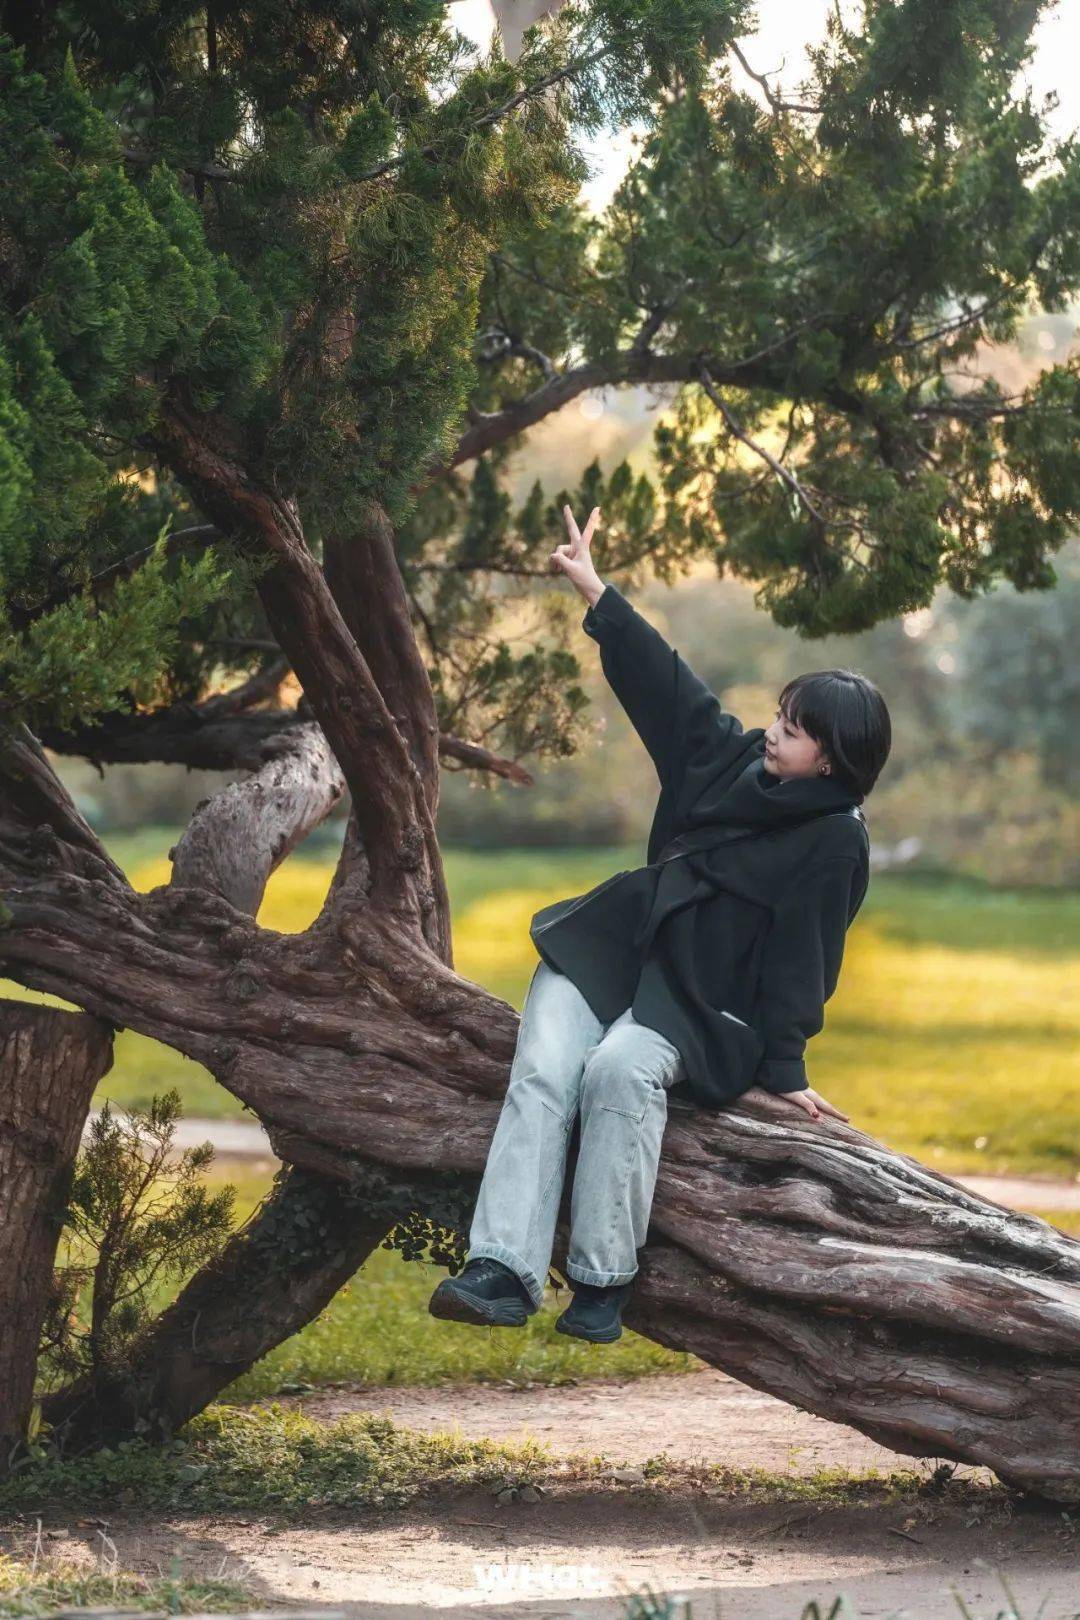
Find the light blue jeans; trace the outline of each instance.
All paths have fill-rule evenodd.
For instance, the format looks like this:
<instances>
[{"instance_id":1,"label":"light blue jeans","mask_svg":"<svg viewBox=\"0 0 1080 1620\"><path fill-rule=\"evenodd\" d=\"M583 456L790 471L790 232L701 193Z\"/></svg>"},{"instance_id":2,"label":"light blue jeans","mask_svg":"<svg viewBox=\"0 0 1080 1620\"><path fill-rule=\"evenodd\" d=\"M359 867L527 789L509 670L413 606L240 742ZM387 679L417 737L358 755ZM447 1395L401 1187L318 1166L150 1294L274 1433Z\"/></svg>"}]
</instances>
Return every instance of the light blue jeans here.
<instances>
[{"instance_id":1,"label":"light blue jeans","mask_svg":"<svg viewBox=\"0 0 1080 1620\"><path fill-rule=\"evenodd\" d=\"M525 1000L507 1090L490 1148L469 1235L468 1258L493 1257L510 1267L525 1284L536 1307L542 1303L565 1174L568 1145L575 1116L580 1113L580 1140L571 1199L571 1227L566 1270L572 1280L603 1286L628 1282L637 1271L637 1250L645 1242L667 1113L667 1089L685 1076L680 1053L662 1034L635 1021L629 1008L605 1026L570 980L541 961L536 967Z\"/></svg>"}]
</instances>

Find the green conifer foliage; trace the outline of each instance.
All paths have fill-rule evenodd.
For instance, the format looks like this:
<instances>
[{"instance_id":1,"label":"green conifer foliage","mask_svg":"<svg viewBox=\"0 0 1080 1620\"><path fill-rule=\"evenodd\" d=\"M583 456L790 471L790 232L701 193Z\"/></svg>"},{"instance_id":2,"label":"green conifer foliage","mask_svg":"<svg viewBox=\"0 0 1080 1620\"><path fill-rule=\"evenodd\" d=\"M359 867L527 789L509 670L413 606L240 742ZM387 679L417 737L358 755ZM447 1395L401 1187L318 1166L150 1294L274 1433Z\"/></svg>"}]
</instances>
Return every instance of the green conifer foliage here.
<instances>
[{"instance_id":1,"label":"green conifer foliage","mask_svg":"<svg viewBox=\"0 0 1080 1620\"><path fill-rule=\"evenodd\" d=\"M1080 498L1077 361L1059 361L1014 397L974 370L980 343L1006 343L1030 309L1067 310L1080 282L1080 150L1048 141L1042 110L1016 86L1042 6L868 0L859 28L832 16L801 90L754 100L753 10L742 0L595 0L563 6L527 33L517 61L471 47L436 0L325 0L284 8L270 0L153 1L134 9L103 0L0 14L0 716L63 725L120 707L199 696L208 683L266 662L267 623L252 583L264 561L239 509L201 561L155 537L205 523L211 514L174 454L165 418L195 432L251 488L292 504L310 550L363 524L373 501L389 514L443 724L510 747L565 752L581 705L557 615L525 656L499 637L500 607L544 575L564 496L605 506L601 565L622 578L646 560L667 579L701 556L758 583L762 607L808 636L861 628L925 604L941 582L968 596L1003 576L1022 589L1053 586L1052 554L1075 525ZM586 444L577 486L510 499L507 464L536 425L593 387L664 386L671 409L656 434L656 476L600 469ZM602 217L581 207L582 138L631 121L641 131L633 165Z\"/></svg>"}]
</instances>

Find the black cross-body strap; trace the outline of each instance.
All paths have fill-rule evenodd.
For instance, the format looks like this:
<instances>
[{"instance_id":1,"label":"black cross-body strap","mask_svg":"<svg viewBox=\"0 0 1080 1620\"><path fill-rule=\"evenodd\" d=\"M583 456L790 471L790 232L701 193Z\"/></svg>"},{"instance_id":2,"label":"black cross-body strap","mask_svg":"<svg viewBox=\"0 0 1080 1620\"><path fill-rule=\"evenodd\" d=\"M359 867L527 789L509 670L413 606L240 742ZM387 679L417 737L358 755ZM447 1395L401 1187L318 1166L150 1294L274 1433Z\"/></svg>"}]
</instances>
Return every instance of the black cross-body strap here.
<instances>
[{"instance_id":1,"label":"black cross-body strap","mask_svg":"<svg viewBox=\"0 0 1080 1620\"><path fill-rule=\"evenodd\" d=\"M668 848L676 845L680 847L661 857L655 864L664 864L677 858L731 842L760 836L780 830L774 826L756 828L718 827L701 828L695 833L685 833L670 841ZM829 812L817 819L823 820L836 815L854 816L862 823L865 819L859 807L854 805L845 810Z\"/></svg>"}]
</instances>

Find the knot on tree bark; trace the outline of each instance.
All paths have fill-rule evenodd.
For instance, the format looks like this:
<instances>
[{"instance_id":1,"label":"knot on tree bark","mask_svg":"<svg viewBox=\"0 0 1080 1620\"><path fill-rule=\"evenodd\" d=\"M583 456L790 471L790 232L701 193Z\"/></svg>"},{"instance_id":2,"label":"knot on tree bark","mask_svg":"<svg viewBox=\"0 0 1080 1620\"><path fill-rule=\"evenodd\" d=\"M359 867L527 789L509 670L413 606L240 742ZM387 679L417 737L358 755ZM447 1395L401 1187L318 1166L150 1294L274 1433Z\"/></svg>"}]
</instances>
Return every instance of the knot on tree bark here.
<instances>
[{"instance_id":1,"label":"knot on tree bark","mask_svg":"<svg viewBox=\"0 0 1080 1620\"><path fill-rule=\"evenodd\" d=\"M28 851L41 865L47 867L55 864L60 858L61 840L49 823L41 822L34 827L27 840Z\"/></svg>"},{"instance_id":2,"label":"knot on tree bark","mask_svg":"<svg viewBox=\"0 0 1080 1620\"><path fill-rule=\"evenodd\" d=\"M418 869L422 861L425 845L424 832L413 822L405 831L398 848L398 862L404 871L414 871Z\"/></svg>"},{"instance_id":3,"label":"knot on tree bark","mask_svg":"<svg viewBox=\"0 0 1080 1620\"><path fill-rule=\"evenodd\" d=\"M240 958L258 935L255 926L237 922L227 925L219 935L218 946L223 955L232 958Z\"/></svg>"},{"instance_id":4,"label":"knot on tree bark","mask_svg":"<svg viewBox=\"0 0 1080 1620\"><path fill-rule=\"evenodd\" d=\"M235 1068L240 1056L240 1047L236 1042L222 1041L216 1043L212 1049L212 1066L215 1076L220 1080L224 1081L232 1072Z\"/></svg>"},{"instance_id":5,"label":"knot on tree bark","mask_svg":"<svg viewBox=\"0 0 1080 1620\"><path fill-rule=\"evenodd\" d=\"M251 1000L260 992L261 980L249 966L245 965L229 975L224 984L224 995L231 1003L245 1003Z\"/></svg>"}]
</instances>

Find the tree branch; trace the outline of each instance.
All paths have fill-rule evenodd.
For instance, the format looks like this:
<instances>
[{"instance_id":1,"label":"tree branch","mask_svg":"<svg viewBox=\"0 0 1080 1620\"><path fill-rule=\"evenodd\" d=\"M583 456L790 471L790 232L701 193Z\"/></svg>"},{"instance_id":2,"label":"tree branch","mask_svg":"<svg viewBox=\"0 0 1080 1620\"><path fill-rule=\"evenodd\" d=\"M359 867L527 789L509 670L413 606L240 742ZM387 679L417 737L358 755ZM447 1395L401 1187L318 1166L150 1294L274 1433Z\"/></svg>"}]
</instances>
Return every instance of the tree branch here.
<instances>
[{"instance_id":1,"label":"tree branch","mask_svg":"<svg viewBox=\"0 0 1080 1620\"><path fill-rule=\"evenodd\" d=\"M766 75L755 72L749 65L739 45L733 39L730 43L731 50L748 76L759 84L773 112L788 111L795 111L819 114L823 110L819 104L806 104L789 101L779 96L770 88Z\"/></svg>"},{"instance_id":2,"label":"tree branch","mask_svg":"<svg viewBox=\"0 0 1080 1620\"><path fill-rule=\"evenodd\" d=\"M287 657L346 777L370 866L373 894L400 911L402 925L414 927L444 944L435 893L421 882L428 842L424 824L430 819L405 740L304 536L295 502L259 486L248 474L242 457L219 424L190 411L175 387L148 442L191 490L203 512L271 563L258 577L256 587L276 639Z\"/></svg>"},{"instance_id":3,"label":"tree branch","mask_svg":"<svg viewBox=\"0 0 1080 1620\"><path fill-rule=\"evenodd\" d=\"M198 806L180 840L169 853L173 861L172 886L208 889L228 900L237 910L253 917L259 909L270 873L330 813L345 789L344 777L319 725L309 722L295 726L275 740L272 756L252 778L228 786Z\"/></svg>"},{"instance_id":4,"label":"tree branch","mask_svg":"<svg viewBox=\"0 0 1080 1620\"><path fill-rule=\"evenodd\" d=\"M488 110L470 123L466 132L455 131L436 141L416 149L416 155L437 160L441 149L452 141L502 121L528 101L543 96L558 84L597 64L632 41L634 35L624 35L611 40L605 45L544 75L533 83L525 86L497 107ZM402 152L357 175L356 182L373 180L402 166L414 154Z\"/></svg>"},{"instance_id":5,"label":"tree branch","mask_svg":"<svg viewBox=\"0 0 1080 1620\"><path fill-rule=\"evenodd\" d=\"M12 727L0 726L0 815L13 816L21 822L48 858L56 857L71 868L84 864L87 858L91 867L103 880L129 890L128 880L104 848L52 768L38 739L21 723Z\"/></svg>"},{"instance_id":6,"label":"tree branch","mask_svg":"<svg viewBox=\"0 0 1080 1620\"><path fill-rule=\"evenodd\" d=\"M325 537L323 570L334 598L398 726L407 737L414 766L419 773L429 810L433 816L438 804L439 770L439 737L434 696L412 626L408 597L397 558L393 529L382 507L371 501L365 521L347 534L332 529Z\"/></svg>"},{"instance_id":7,"label":"tree branch","mask_svg":"<svg viewBox=\"0 0 1080 1620\"><path fill-rule=\"evenodd\" d=\"M86 758L98 766L108 763L180 763L191 769L256 772L290 745L289 734L311 722L306 703L298 709L272 709L244 712L243 692L251 702L264 681L268 689L273 678L268 670L231 692L216 695L199 704L180 704L152 712L105 716L99 723L70 731L43 729L40 740L55 753ZM528 786L534 780L521 765L452 733L441 730L438 741L440 757Z\"/></svg>"},{"instance_id":8,"label":"tree branch","mask_svg":"<svg viewBox=\"0 0 1080 1620\"><path fill-rule=\"evenodd\" d=\"M534 778L528 770L515 761L501 757L480 745L444 734L441 740L441 751L444 757L456 759L465 767L488 771L502 778L520 785L530 786L534 784Z\"/></svg>"},{"instance_id":9,"label":"tree branch","mask_svg":"<svg viewBox=\"0 0 1080 1620\"><path fill-rule=\"evenodd\" d=\"M183 172L197 178L235 184L243 181L245 177L243 173L228 168L221 164L206 162L204 163L176 163L175 166ZM125 148L122 154L124 161L142 167L148 167L162 160L162 154L158 152L147 152L134 148Z\"/></svg>"},{"instance_id":10,"label":"tree branch","mask_svg":"<svg viewBox=\"0 0 1080 1620\"><path fill-rule=\"evenodd\" d=\"M754 452L760 459L764 460L776 475L791 488L810 514L824 529L827 525L827 520L811 500L804 487L793 473L772 455L766 447L750 437L741 427L715 388L707 368L703 363L699 372L699 380L704 391L720 413L732 434Z\"/></svg>"},{"instance_id":11,"label":"tree branch","mask_svg":"<svg viewBox=\"0 0 1080 1620\"><path fill-rule=\"evenodd\" d=\"M414 487L420 489L465 462L471 460L527 430L589 390L606 386L621 386L678 384L697 380L701 364L706 363L712 376L718 383L747 388L756 387L782 393L786 385L786 372L776 359L804 330L817 328L829 313L826 309L810 315L777 338L745 357L727 361L698 353L663 355L644 348L624 350L607 359L583 363L560 373L520 399L510 402L497 412L486 413L464 431L447 461L432 461Z\"/></svg>"},{"instance_id":12,"label":"tree branch","mask_svg":"<svg viewBox=\"0 0 1080 1620\"><path fill-rule=\"evenodd\" d=\"M20 630L87 590L97 600L101 593L115 586L118 581L128 577L149 560L156 548L152 545L119 560L92 577L85 583L68 584L58 587L45 598L25 609L13 606L8 609L13 626ZM163 548L166 557L171 557L185 550L202 547L224 537L215 524L200 524L176 531L166 536Z\"/></svg>"}]
</instances>

